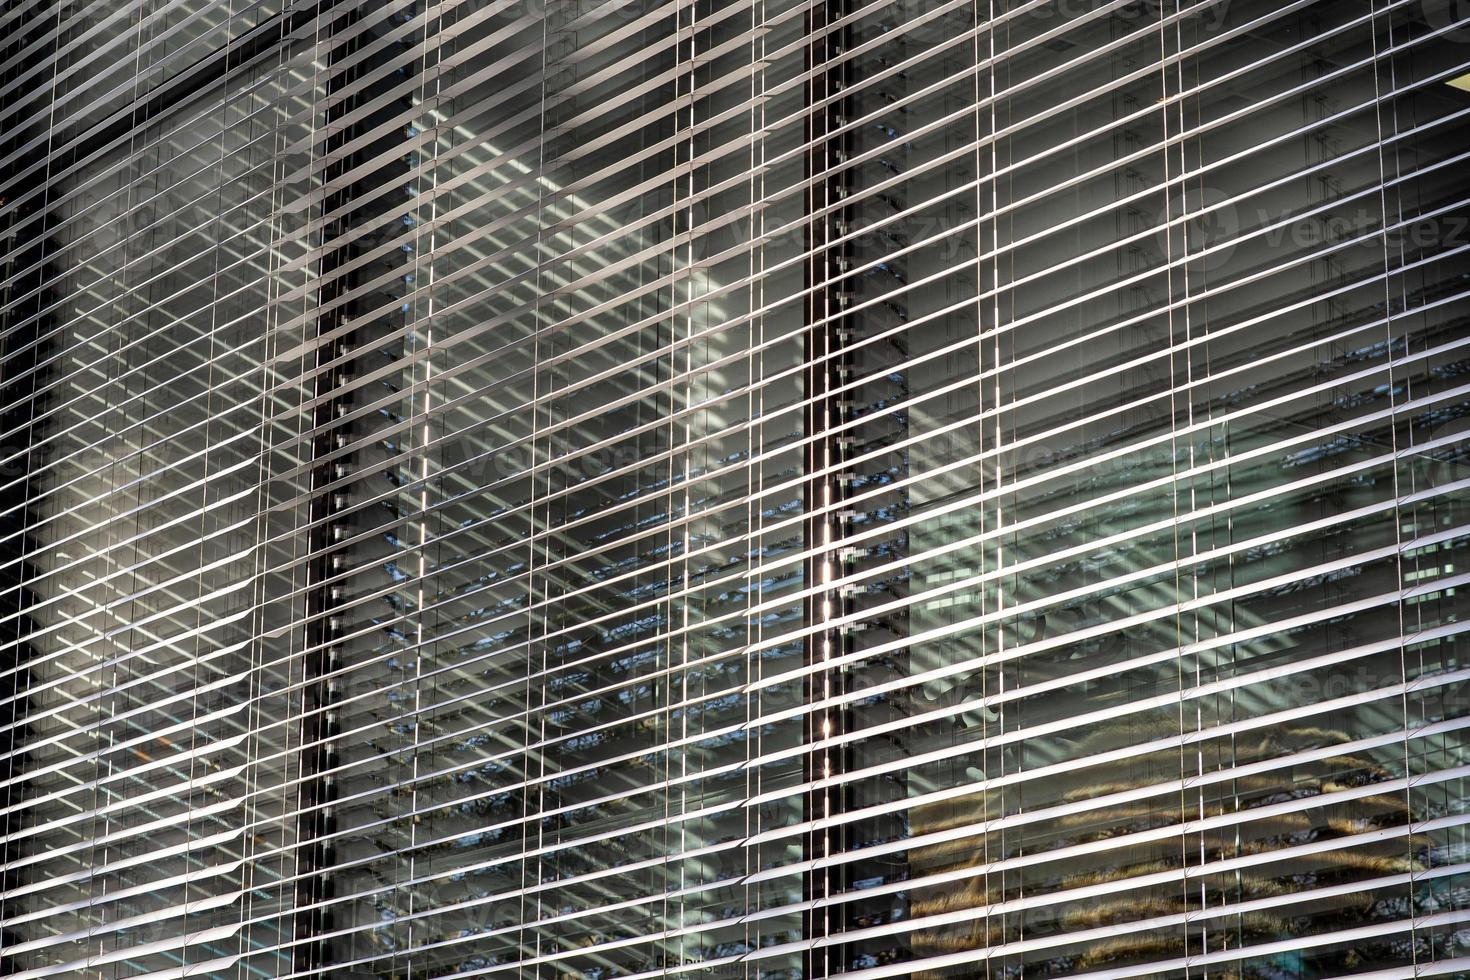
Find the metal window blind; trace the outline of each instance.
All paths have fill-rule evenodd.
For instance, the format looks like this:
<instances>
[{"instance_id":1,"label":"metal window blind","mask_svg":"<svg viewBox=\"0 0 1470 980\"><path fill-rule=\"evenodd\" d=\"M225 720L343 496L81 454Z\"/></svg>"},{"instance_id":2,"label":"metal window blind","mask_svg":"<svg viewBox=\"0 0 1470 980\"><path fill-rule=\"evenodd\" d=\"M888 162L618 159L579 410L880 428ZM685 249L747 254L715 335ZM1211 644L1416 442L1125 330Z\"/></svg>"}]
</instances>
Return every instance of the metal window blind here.
<instances>
[{"instance_id":1,"label":"metal window blind","mask_svg":"<svg viewBox=\"0 0 1470 980\"><path fill-rule=\"evenodd\" d=\"M1466 184L1470 15L1451 0L482 0L14 2L0 10L0 513L0 975L17 978L884 977L1302 978L1455 976L1470 971L1466 785L1470 199Z\"/></svg>"}]
</instances>

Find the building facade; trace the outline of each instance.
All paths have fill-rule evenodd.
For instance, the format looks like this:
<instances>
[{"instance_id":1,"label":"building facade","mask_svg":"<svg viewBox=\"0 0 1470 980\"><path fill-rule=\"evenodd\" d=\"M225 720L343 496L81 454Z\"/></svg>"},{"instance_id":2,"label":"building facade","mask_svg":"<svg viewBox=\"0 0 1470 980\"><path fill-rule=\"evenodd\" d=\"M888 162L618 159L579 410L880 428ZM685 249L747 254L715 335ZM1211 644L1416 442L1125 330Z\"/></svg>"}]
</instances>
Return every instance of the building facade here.
<instances>
[{"instance_id":1,"label":"building facade","mask_svg":"<svg viewBox=\"0 0 1470 980\"><path fill-rule=\"evenodd\" d=\"M765 978L1284 980L1470 976L1470 5L1450 0L4 0L0 58L0 975L9 978Z\"/></svg>"}]
</instances>

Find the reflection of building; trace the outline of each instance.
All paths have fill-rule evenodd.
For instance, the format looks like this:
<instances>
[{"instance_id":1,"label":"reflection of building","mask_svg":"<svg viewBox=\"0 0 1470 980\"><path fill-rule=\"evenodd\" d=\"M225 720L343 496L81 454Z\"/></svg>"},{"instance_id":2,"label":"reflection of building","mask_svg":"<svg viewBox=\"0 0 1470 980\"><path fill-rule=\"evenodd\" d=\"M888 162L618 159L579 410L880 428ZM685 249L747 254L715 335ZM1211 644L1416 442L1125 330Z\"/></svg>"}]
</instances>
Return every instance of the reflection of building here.
<instances>
[{"instance_id":1,"label":"reflection of building","mask_svg":"<svg viewBox=\"0 0 1470 980\"><path fill-rule=\"evenodd\" d=\"M0 618L0 973L7 977L817 977L1329 978L1470 975L1464 682L1470 344L1464 167L1470 27L1451 2L786 2L217 4L180 0L151 7L18 4L3 57Z\"/></svg>"},{"instance_id":2,"label":"reflection of building","mask_svg":"<svg viewBox=\"0 0 1470 980\"><path fill-rule=\"evenodd\" d=\"M1180 767L1177 749L1152 752L1079 770L1051 808L1039 808L1027 831L1028 850L1059 877L1041 878L1040 899L1007 893L1003 874L985 873L994 865L1026 865L1023 855L1007 854L1004 832L966 836L909 852L916 879L942 879L946 883L913 889L910 916L943 924L914 933L914 950L931 956L991 947L999 959L1008 948L1047 950L1029 957L1028 974L1058 976L1215 954L1221 976L1347 975L1368 962L1391 960L1404 938L1398 933L1371 935L1372 927L1403 914L1405 903L1391 887L1427 873L1433 837L1391 832L1414 820L1401 793L1365 795L1355 791L1393 780L1393 771L1368 759L1327 753L1353 740L1346 733L1285 726L1236 742L1232 761L1249 769L1289 754L1302 759L1286 781L1274 774L1231 780L1229 793L1215 790L1182 805L1177 792L1158 791ZM985 825L995 801L980 795L913 809L912 830L918 838ZM1108 755L1178 730L1177 717L1162 714L1100 731L1078 747L1093 757ZM1351 946L1244 957L1237 950L1270 945L1284 936L1325 934L1370 929ZM1211 825L1191 837L1188 853L1172 838L1137 847L1109 847L1109 842L1178 826L1182 820ZM1318 808L1292 808L1281 804L1338 795L1350 797Z\"/></svg>"}]
</instances>

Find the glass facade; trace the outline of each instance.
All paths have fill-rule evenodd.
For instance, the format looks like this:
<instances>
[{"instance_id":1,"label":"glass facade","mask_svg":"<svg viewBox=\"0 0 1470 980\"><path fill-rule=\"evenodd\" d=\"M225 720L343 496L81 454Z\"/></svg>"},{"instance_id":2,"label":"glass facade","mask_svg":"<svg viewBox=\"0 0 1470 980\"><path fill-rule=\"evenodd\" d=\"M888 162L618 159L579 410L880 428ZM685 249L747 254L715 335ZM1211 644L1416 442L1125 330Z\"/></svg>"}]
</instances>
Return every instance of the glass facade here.
<instances>
[{"instance_id":1,"label":"glass facade","mask_svg":"<svg viewBox=\"0 0 1470 980\"><path fill-rule=\"evenodd\" d=\"M1470 5L1444 0L4 0L0 43L0 977L23 978L805 978L1275 980L1470 976Z\"/></svg>"}]
</instances>

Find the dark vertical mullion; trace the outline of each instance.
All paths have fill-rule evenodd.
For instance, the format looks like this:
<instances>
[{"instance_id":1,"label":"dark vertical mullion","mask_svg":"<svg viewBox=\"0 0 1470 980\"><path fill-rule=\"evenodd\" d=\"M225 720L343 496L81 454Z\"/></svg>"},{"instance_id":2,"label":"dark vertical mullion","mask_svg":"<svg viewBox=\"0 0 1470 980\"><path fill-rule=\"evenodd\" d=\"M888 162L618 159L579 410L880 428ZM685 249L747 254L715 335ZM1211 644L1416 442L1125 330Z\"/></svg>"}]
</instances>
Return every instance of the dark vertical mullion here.
<instances>
[{"instance_id":1,"label":"dark vertical mullion","mask_svg":"<svg viewBox=\"0 0 1470 980\"><path fill-rule=\"evenodd\" d=\"M320 968L327 960L321 936L329 924L322 903L332 897L328 836L335 830L331 805L336 792L329 772L336 764L331 740L337 726L328 676L341 666L337 641L341 621L332 611L341 603L329 582L342 552L331 551L336 532L331 485L345 475L346 460L330 461L334 451L351 440L345 427L333 424L345 398L339 391L343 367L328 367L344 358L354 346L352 332L338 333L350 323L350 304L337 301L351 290L357 276L343 269L356 251L345 240L353 219L350 210L343 219L327 224L322 238L338 243L324 250L320 263L313 400L310 449L314 463L310 484L306 609L300 737L297 815L297 879L294 896L292 969L298 973ZM343 155L342 148L361 135L362 120L339 126L358 106L363 94L356 88L365 66L361 63L338 68L356 53L364 36L361 32L327 52L329 105L324 115L328 134L322 149L324 186L332 187L362 162L361 151ZM348 182L325 196L323 214L341 214L354 197L356 186ZM335 31L350 30L360 22L364 12L358 7L336 22Z\"/></svg>"},{"instance_id":2,"label":"dark vertical mullion","mask_svg":"<svg viewBox=\"0 0 1470 980\"><path fill-rule=\"evenodd\" d=\"M342 675L347 663L343 616L351 603L352 555L343 541L353 536L351 486L354 457L344 449L366 435L350 422L358 363L399 340L406 328L409 256L397 248L365 261L398 227L382 220L386 201L378 192L385 184L412 184L413 155L405 150L406 130L389 122L416 102L408 97L383 99L409 69L398 62L415 42L407 37L364 58L358 56L365 46L376 43L384 30L413 17L412 13L391 14L381 2L358 6L333 24L333 33L345 39L327 53L328 75L321 180L326 193L321 213L339 216L324 223L317 298L310 446L311 458L307 575L297 809L297 877L293 902L293 971L331 971L336 958L325 936L332 928L326 903L335 898L337 771L343 766L337 752ZM404 316L365 314L383 308L388 298L404 306ZM383 72L391 64L400 71Z\"/></svg>"},{"instance_id":3,"label":"dark vertical mullion","mask_svg":"<svg viewBox=\"0 0 1470 980\"><path fill-rule=\"evenodd\" d=\"M23 611L36 605L40 598L24 584L38 575L38 568L24 556L40 551L33 536L23 533L36 515L33 474L43 462L34 420L39 408L31 398L51 372L36 367L52 356L52 319L45 311L55 308L51 291L42 285L53 277L47 270L48 241L55 221L47 198L49 167L29 171L11 190L11 197L23 202L0 219L0 248L11 257L0 269L0 280L10 285L0 292L0 385L10 409L0 413L0 431L15 434L0 450L0 540L10 543L0 550L0 560L9 571L0 582L0 612L6 615L0 635L0 668L10 680L0 685L0 760L0 805L7 813L0 821L0 878L0 896L28 882L22 869L6 867L21 856L21 845L8 843L10 835L24 827L26 787L19 779L26 766L21 750L32 727L25 721L32 700L23 693L29 688L30 672L25 666L37 653L27 638L38 633L36 621ZM0 928L0 975L21 970L4 952L26 938L22 933ZM35 126L16 128L0 145L2 157L35 134ZM55 56L55 42L42 46L33 57L15 66L14 73L21 73ZM0 922L11 917L12 910L0 900ZM24 30L11 37L14 45L24 44Z\"/></svg>"},{"instance_id":4,"label":"dark vertical mullion","mask_svg":"<svg viewBox=\"0 0 1470 980\"><path fill-rule=\"evenodd\" d=\"M807 254L804 349L806 467L804 545L812 553L804 565L805 578L810 586L836 579L837 550L849 517L840 507L845 485L838 466L844 448L833 429L842 419L842 402L836 393L849 369L841 355L847 324L842 312L848 301L836 279L847 256L839 240L847 228L846 208L830 209L844 198L846 173L836 173L837 164L846 159L846 135L833 135L841 126L840 101L833 101L846 86L847 63L833 64L842 52L846 28L828 29L842 17L841 0L821 0L807 13L808 104L811 108L806 120L807 172L805 250ZM805 795L803 817L809 828L803 840L804 860L819 863L805 876L803 937L810 941L822 940L835 932L828 910L813 905L842 889L843 866L822 863L846 850L845 827L832 826L830 818L847 808L848 788L818 786ZM806 713L806 781L815 785L847 769L849 750L815 747L846 729L847 709L823 709ZM809 628L805 661L814 667L842 655L845 632L827 624L840 615L842 598L835 588L814 589L805 601L805 619ZM844 692L847 670L823 668L808 674L806 697L812 703ZM844 968L831 946L807 950L802 968L805 978L827 976Z\"/></svg>"}]
</instances>

